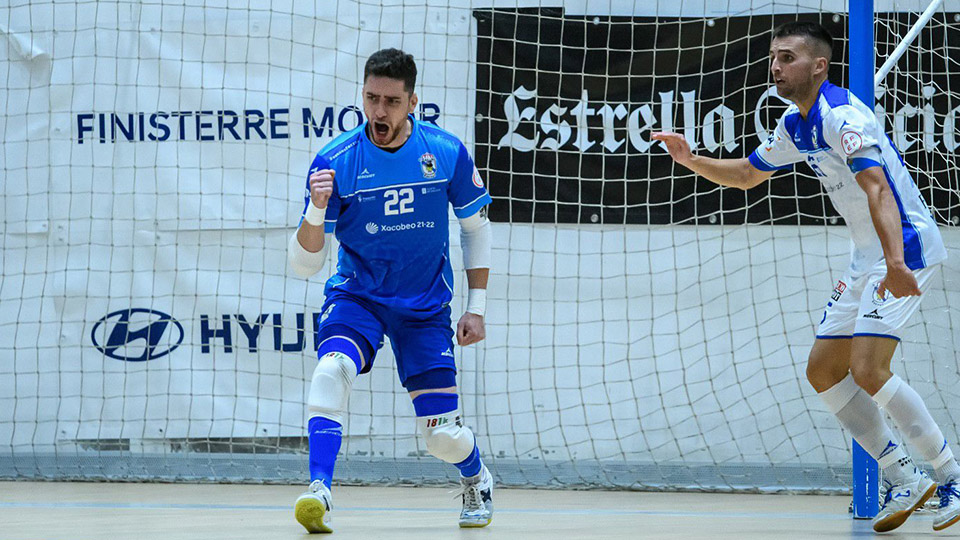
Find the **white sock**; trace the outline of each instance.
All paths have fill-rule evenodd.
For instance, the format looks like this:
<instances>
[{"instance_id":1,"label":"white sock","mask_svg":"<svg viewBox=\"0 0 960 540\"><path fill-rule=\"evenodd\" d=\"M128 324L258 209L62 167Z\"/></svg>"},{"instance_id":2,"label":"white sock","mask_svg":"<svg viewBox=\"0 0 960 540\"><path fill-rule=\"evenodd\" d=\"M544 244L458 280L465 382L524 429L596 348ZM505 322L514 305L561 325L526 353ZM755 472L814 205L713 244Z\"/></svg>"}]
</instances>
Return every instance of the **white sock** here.
<instances>
[{"instance_id":1,"label":"white sock","mask_svg":"<svg viewBox=\"0 0 960 540\"><path fill-rule=\"evenodd\" d=\"M900 444L895 440L893 432L886 423L876 403L870 399L869 395L857 385L850 373L844 379L830 388L818 394L831 412L835 415L846 430L873 458L877 459L884 472L884 477L897 484L902 483L914 475L913 463Z\"/></svg>"},{"instance_id":2,"label":"white sock","mask_svg":"<svg viewBox=\"0 0 960 540\"><path fill-rule=\"evenodd\" d=\"M948 479L960 476L960 469L946 440L919 395L895 373L872 398L879 406L884 408L913 447L934 468L938 481L945 483Z\"/></svg>"}]
</instances>

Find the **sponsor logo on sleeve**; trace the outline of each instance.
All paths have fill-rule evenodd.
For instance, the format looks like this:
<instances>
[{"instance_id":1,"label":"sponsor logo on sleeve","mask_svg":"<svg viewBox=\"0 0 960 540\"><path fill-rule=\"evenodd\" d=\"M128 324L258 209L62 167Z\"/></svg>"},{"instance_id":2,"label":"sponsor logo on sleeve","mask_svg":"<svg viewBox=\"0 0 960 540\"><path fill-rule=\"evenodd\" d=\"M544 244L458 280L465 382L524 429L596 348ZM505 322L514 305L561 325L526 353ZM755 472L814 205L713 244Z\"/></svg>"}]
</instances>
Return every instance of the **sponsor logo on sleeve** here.
<instances>
[{"instance_id":1,"label":"sponsor logo on sleeve","mask_svg":"<svg viewBox=\"0 0 960 540\"><path fill-rule=\"evenodd\" d=\"M841 136L841 142L844 152L849 155L861 149L863 142L861 135L852 131L846 131Z\"/></svg>"},{"instance_id":2,"label":"sponsor logo on sleeve","mask_svg":"<svg viewBox=\"0 0 960 540\"><path fill-rule=\"evenodd\" d=\"M775 141L779 141L781 137L771 134L764 143L763 147L764 151L769 153L774 149Z\"/></svg>"},{"instance_id":3,"label":"sponsor logo on sleeve","mask_svg":"<svg viewBox=\"0 0 960 540\"><path fill-rule=\"evenodd\" d=\"M475 165L474 172L472 178L474 185L479 188L484 188L484 184L479 172Z\"/></svg>"},{"instance_id":4,"label":"sponsor logo on sleeve","mask_svg":"<svg viewBox=\"0 0 960 540\"><path fill-rule=\"evenodd\" d=\"M831 295L831 299L834 301L838 301L845 290L847 286L841 279L835 287Z\"/></svg>"}]
</instances>

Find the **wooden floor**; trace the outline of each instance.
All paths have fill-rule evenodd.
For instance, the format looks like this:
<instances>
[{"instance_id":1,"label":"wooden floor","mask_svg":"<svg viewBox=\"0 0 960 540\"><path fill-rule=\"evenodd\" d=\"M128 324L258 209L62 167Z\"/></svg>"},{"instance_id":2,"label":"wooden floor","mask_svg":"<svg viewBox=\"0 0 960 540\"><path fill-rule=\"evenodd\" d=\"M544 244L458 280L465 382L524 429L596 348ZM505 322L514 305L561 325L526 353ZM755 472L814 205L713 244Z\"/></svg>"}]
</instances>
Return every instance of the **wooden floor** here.
<instances>
[{"instance_id":1,"label":"wooden floor","mask_svg":"<svg viewBox=\"0 0 960 540\"><path fill-rule=\"evenodd\" d=\"M485 529L461 530L456 527L459 504L447 488L335 487L333 522L336 539L388 540L393 539L608 539L618 538L737 539L812 539L819 540L873 537L869 522L852 520L847 513L849 497L813 496L696 494L499 489L495 493L496 510L493 524ZM305 539L309 537L293 519L292 503L304 488L293 486L0 482L0 540L118 540ZM918 514L893 533L883 535L891 538L960 537L960 526L935 534L931 529L931 515Z\"/></svg>"}]
</instances>

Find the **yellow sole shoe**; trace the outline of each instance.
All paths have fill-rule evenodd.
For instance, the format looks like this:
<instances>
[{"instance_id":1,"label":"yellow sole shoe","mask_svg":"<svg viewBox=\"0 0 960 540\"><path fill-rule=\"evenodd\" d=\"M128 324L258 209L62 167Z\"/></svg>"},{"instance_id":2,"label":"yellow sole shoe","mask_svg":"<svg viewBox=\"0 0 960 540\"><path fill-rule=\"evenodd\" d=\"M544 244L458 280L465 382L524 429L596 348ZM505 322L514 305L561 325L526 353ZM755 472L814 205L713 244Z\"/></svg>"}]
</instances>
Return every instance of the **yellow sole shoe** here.
<instances>
[{"instance_id":1,"label":"yellow sole shoe","mask_svg":"<svg viewBox=\"0 0 960 540\"><path fill-rule=\"evenodd\" d=\"M295 516L297 521L310 533L332 533L333 531L329 523L329 518L326 507L322 501L316 498L304 496L297 500L295 506Z\"/></svg>"}]
</instances>

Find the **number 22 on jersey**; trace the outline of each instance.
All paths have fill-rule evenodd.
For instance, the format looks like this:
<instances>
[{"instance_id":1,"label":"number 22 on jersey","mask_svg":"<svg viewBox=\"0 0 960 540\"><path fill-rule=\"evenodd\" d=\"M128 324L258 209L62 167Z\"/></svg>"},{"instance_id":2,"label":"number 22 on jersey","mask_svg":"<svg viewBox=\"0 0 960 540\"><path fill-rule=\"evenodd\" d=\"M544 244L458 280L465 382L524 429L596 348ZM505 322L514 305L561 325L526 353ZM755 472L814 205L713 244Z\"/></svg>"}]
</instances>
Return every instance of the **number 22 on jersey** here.
<instances>
[{"instance_id":1,"label":"number 22 on jersey","mask_svg":"<svg viewBox=\"0 0 960 540\"><path fill-rule=\"evenodd\" d=\"M384 206L384 215L395 215L409 213L413 212L412 204L414 199L414 190L410 188L397 189L386 190L384 194L386 199Z\"/></svg>"}]
</instances>

